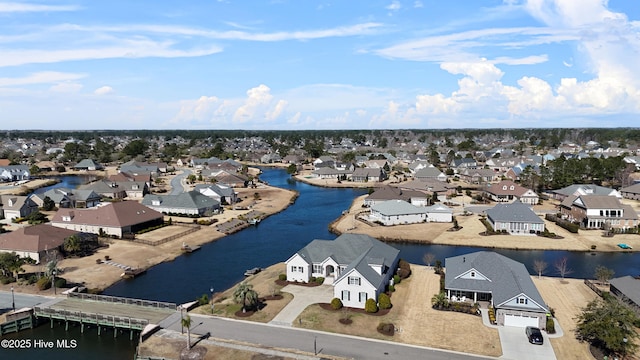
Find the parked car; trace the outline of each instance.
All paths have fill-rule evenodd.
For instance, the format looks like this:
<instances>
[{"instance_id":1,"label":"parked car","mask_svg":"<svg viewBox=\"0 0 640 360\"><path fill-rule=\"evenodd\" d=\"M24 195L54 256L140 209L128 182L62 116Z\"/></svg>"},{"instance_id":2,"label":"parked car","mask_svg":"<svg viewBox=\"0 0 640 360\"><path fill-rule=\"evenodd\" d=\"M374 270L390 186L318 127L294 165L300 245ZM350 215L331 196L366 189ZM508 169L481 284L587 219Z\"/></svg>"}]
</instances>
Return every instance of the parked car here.
<instances>
[{"instance_id":1,"label":"parked car","mask_svg":"<svg viewBox=\"0 0 640 360\"><path fill-rule=\"evenodd\" d=\"M543 337L541 332L539 328L535 327L528 326L525 330L529 342L532 344L542 345L543 343Z\"/></svg>"}]
</instances>

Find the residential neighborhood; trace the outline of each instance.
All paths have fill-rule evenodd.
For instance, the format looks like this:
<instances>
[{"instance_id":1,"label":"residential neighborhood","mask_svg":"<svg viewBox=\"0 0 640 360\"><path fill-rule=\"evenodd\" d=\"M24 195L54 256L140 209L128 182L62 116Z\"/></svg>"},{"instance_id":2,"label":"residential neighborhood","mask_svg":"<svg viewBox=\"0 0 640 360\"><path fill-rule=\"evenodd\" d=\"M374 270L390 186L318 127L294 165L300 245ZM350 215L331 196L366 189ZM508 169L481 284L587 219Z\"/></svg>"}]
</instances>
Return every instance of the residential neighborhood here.
<instances>
[{"instance_id":1,"label":"residential neighborhood","mask_svg":"<svg viewBox=\"0 0 640 360\"><path fill-rule=\"evenodd\" d=\"M336 239L306 239L305 245L282 256L279 291L286 292L297 286L322 289L327 308L338 304L342 312L388 312L412 334L410 321L397 316L412 299L400 300L397 295L419 285L411 279L428 271L441 279L442 287L421 296L443 320L464 309L485 329L539 328L552 347L544 347L545 354L559 358L565 349L581 348L575 334L575 318L587 304L558 303L546 293L558 290L540 282L534 276L571 273L559 263L520 262L495 252L481 251L408 264L394 243L411 243L429 250L431 245L485 247L507 249L573 251L627 254L640 247L638 236L640 175L635 161L640 151L636 144L627 143L624 148L612 140L604 146L559 142L556 148L533 141L524 142L509 138L475 137L474 148L460 148L470 137L454 133L426 134L395 140L393 131L372 133L335 143L330 136L315 148L296 146L272 133L235 134L204 141L188 140L187 135L145 139L129 136L42 140L34 139L2 140L0 215L0 253L20 259L25 274L3 275L9 286L42 293L28 278L64 277L70 283L76 276L86 287L100 275L107 286L138 267L141 272L170 257L176 257L251 226L259 233L270 227L258 223L294 204L298 195L283 192L260 177L262 172L274 169L287 174L287 183L332 189L356 188L361 192L329 227ZM636 309L640 301L633 295L640 283L633 275L592 280L626 305ZM52 275L40 270L51 264L83 264L60 268L79 268ZM585 288L584 299L596 299L600 294L583 283L570 283ZM72 176L84 180L76 187L54 182ZM553 317L556 306L574 312ZM274 291L261 283L254 286L264 293ZM387 148L376 148L377 139L386 139ZM321 201L309 207L319 210L327 206ZM299 326L304 327L305 310L301 310ZM284 323L275 312L274 324ZM286 303L276 308L286 313ZM491 355L483 350L468 350Z\"/></svg>"}]
</instances>

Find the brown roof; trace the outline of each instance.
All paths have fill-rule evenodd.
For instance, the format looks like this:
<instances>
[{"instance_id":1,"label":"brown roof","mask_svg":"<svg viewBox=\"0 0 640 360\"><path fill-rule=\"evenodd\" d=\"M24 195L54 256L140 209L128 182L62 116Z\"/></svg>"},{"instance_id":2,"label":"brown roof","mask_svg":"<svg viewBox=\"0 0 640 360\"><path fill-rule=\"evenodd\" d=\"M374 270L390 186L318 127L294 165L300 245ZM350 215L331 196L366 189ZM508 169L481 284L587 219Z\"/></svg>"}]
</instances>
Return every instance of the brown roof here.
<instances>
[{"instance_id":1,"label":"brown roof","mask_svg":"<svg viewBox=\"0 0 640 360\"><path fill-rule=\"evenodd\" d=\"M0 159L0 166L9 166L11 162L9 159Z\"/></svg>"},{"instance_id":2,"label":"brown roof","mask_svg":"<svg viewBox=\"0 0 640 360\"><path fill-rule=\"evenodd\" d=\"M163 214L155 210L149 208L136 201L123 201L121 202L115 202L104 205L86 209L80 209L62 208L58 210L51 220L52 222L91 225L109 227L121 227L130 226L154 220L163 217ZM64 216L72 217L70 221L63 221Z\"/></svg>"},{"instance_id":3,"label":"brown roof","mask_svg":"<svg viewBox=\"0 0 640 360\"><path fill-rule=\"evenodd\" d=\"M19 251L38 252L56 248L62 245L67 237L77 234L79 232L44 224L37 225L24 227L11 232L0 235L0 249L14 251Z\"/></svg>"},{"instance_id":4,"label":"brown roof","mask_svg":"<svg viewBox=\"0 0 640 360\"><path fill-rule=\"evenodd\" d=\"M403 190L399 188L387 185L375 190L371 195L367 196L367 200L402 200L409 201L413 197L426 197L427 195L423 192L415 190Z\"/></svg>"},{"instance_id":5,"label":"brown roof","mask_svg":"<svg viewBox=\"0 0 640 360\"><path fill-rule=\"evenodd\" d=\"M528 189L521 186L509 180L504 180L494 184L489 184L485 187L485 191L492 194L497 195L513 195L520 196L525 193ZM513 191L511 188L513 185ZM504 188L506 185L506 189Z\"/></svg>"},{"instance_id":6,"label":"brown roof","mask_svg":"<svg viewBox=\"0 0 640 360\"><path fill-rule=\"evenodd\" d=\"M600 195L581 195L573 201L574 205L590 209L620 209L622 206L621 202L614 196ZM580 206L580 200L584 205L585 206Z\"/></svg>"}]
</instances>

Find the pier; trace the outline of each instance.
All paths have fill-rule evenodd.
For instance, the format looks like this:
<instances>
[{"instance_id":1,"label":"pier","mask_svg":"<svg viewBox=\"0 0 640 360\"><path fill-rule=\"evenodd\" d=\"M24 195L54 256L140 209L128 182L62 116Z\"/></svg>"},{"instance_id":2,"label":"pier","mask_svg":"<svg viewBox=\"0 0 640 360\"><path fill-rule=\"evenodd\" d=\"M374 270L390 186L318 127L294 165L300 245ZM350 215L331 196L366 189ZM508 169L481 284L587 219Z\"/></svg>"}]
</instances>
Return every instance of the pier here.
<instances>
[{"instance_id":1,"label":"pier","mask_svg":"<svg viewBox=\"0 0 640 360\"><path fill-rule=\"evenodd\" d=\"M119 330L128 330L132 340L134 332L140 332L144 337L144 333L154 328L163 320L176 313L178 306L173 303L99 295L78 293L69 293L66 298L58 298L37 306L33 308L36 319L49 319L52 329L56 320L64 322L67 331L70 323L81 327L81 332L85 331L85 326L95 326L99 336L102 328L113 329L114 337L116 337Z\"/></svg>"}]
</instances>

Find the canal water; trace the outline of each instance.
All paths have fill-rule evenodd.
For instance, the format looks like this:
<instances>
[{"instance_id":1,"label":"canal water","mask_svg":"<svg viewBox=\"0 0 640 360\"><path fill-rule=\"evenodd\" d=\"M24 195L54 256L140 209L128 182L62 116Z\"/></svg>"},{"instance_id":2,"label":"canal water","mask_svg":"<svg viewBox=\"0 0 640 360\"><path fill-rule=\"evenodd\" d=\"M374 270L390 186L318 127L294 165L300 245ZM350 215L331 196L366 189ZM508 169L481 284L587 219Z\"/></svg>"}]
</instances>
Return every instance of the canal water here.
<instances>
[{"instance_id":1,"label":"canal water","mask_svg":"<svg viewBox=\"0 0 640 360\"><path fill-rule=\"evenodd\" d=\"M134 279L119 282L105 290L105 295L110 295L182 303L193 300L204 294L208 294L211 287L220 292L243 280L244 270L255 267L267 267L275 263L286 261L291 255L314 239L335 239L335 235L329 232L327 225L341 215L342 211L349 208L354 198L365 193L364 189L342 189L317 187L291 180L284 170L267 168L260 177L271 185L296 191L300 194L295 203L282 212L265 219L259 224L205 245L197 252L179 257L173 261L155 266L145 274ZM592 278L596 265L603 265L615 271L615 276L640 275L640 253L592 253L561 251L534 251L491 249L437 245L401 244L395 243L391 245L400 250L401 257L412 263L421 264L423 255L428 252L434 254L437 259L443 260L447 257L460 255L481 250L495 251L525 264L532 274L534 260L542 260L549 264L545 276L558 276L552 264L566 256L568 267L573 271L566 276L580 278ZM82 335L73 333L78 329L71 329L67 334L60 325L52 330L46 325L30 331L19 333L20 338L34 337L57 339L81 339L77 348L46 353L51 359L62 358L68 359L68 353L97 359L132 358L135 348L135 341L129 341L128 335L123 334L114 340L112 334L100 337L91 330ZM78 181L64 177L62 181Z\"/></svg>"}]
</instances>

